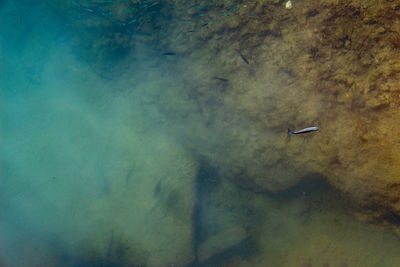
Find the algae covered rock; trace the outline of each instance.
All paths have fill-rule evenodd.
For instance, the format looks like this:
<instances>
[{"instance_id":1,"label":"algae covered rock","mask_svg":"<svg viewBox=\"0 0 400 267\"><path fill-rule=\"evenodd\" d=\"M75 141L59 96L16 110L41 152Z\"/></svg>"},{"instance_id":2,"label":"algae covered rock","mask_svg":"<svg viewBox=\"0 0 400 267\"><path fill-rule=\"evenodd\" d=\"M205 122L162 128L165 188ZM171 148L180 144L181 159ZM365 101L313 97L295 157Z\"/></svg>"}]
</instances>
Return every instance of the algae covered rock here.
<instances>
[{"instance_id":1,"label":"algae covered rock","mask_svg":"<svg viewBox=\"0 0 400 267\"><path fill-rule=\"evenodd\" d=\"M188 59L179 62L177 69L183 76L184 83L194 84L186 88L187 102L198 108L184 114L188 122L199 135L187 134L187 146L192 147L239 184L260 191L279 191L290 187L311 173L318 173L326 177L330 183L350 197L359 206L370 210L371 217L384 222L393 212L398 215L397 183L399 161L397 135L398 98L400 29L395 17L399 15L399 3L395 1L380 2L372 1L327 1L305 1L293 3L293 8L285 9L283 5L263 1L238 5L236 14L228 18L241 23L230 23L222 17L189 34L181 34L182 39L166 38L163 42L170 47L183 47ZM294 136L286 140L286 128L303 128L313 125L320 126L320 132L307 136ZM169 106L167 101L161 107L178 115L181 106ZM210 9L208 16L217 15L220 10ZM194 61L207 69L192 68ZM213 77L221 77L225 79L223 84ZM184 35L191 41L182 42Z\"/></svg>"}]
</instances>

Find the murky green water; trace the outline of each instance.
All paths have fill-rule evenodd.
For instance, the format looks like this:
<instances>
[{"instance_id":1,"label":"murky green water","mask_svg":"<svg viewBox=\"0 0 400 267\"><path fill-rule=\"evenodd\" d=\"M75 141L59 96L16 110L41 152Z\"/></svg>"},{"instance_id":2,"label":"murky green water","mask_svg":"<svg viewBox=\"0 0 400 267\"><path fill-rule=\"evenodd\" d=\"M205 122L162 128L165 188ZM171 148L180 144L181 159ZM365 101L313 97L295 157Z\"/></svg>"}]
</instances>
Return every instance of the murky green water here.
<instances>
[{"instance_id":1,"label":"murky green water","mask_svg":"<svg viewBox=\"0 0 400 267\"><path fill-rule=\"evenodd\" d=\"M281 117L294 112L292 107L303 107L304 92L289 96L280 89L291 84L292 75L283 71L278 78L265 66L255 63L256 57L240 51L226 39L212 51L200 45L188 52L191 42L203 38L202 30L227 17L257 18L248 9L252 2L184 1L75 1L35 2L6 0L0 3L1 161L1 177L0 262L2 266L400 266L400 241L387 224L366 224L355 210L350 198L327 182L329 167L322 173L315 173L313 167L305 167L304 160L319 167L318 159L302 160L302 152L318 155L312 148L324 133L288 140L286 128L297 125L295 121L318 124L319 109L327 105L320 96L304 96L314 104L295 116ZM282 155L281 149L297 147L291 155ZM244 20L233 20L229 24L232 30ZM285 1L274 1L276 7L287 8ZM183 12L181 17L173 17L174 12ZM178 40L180 45L169 43L170 39ZM290 97L289 105L282 100Z\"/></svg>"}]
</instances>

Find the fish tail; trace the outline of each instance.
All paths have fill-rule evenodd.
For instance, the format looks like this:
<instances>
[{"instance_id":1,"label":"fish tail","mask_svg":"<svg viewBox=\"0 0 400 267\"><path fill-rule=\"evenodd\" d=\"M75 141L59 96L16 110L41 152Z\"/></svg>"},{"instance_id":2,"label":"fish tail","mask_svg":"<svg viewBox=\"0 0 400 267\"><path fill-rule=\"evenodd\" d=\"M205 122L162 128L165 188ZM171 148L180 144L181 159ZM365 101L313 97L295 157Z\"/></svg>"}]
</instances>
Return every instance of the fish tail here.
<instances>
[{"instance_id":1,"label":"fish tail","mask_svg":"<svg viewBox=\"0 0 400 267\"><path fill-rule=\"evenodd\" d=\"M295 132L291 131L288 127L288 134L290 135L294 133Z\"/></svg>"}]
</instances>

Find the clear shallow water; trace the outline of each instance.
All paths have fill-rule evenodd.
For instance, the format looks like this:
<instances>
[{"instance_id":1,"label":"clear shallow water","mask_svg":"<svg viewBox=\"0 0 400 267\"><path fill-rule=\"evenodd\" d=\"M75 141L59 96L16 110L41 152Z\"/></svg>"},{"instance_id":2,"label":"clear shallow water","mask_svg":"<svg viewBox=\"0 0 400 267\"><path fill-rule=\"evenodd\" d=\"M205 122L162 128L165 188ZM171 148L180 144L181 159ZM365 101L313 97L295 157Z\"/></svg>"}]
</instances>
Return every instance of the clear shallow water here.
<instances>
[{"instance_id":1,"label":"clear shallow water","mask_svg":"<svg viewBox=\"0 0 400 267\"><path fill-rule=\"evenodd\" d=\"M400 244L397 237L382 227L364 224L355 218L345 199L317 176L280 193L270 193L235 181L226 175L233 166L216 164L219 150L226 151L226 155L243 153L224 139L224 127L210 136L208 125L223 123L214 110L221 105L230 106L218 98L218 93L210 93L208 109L199 109L199 104L190 100L186 89L201 81L209 66L192 61L193 76L183 77L176 71L174 57L159 57L165 50L155 52L143 42L134 43L135 51L112 51L94 58L81 43L74 43L78 34L48 5L8 1L1 4L1 141L1 264L5 266L377 266L397 266L400 262L398 251ZM227 110L232 117L240 117L240 111ZM117 54L123 54L117 63L109 58ZM229 87L215 87L229 94ZM251 130L242 134L255 138ZM192 113L190 124L185 117ZM91 16L88 11L80 16ZM248 162L257 157L256 152Z\"/></svg>"}]
</instances>

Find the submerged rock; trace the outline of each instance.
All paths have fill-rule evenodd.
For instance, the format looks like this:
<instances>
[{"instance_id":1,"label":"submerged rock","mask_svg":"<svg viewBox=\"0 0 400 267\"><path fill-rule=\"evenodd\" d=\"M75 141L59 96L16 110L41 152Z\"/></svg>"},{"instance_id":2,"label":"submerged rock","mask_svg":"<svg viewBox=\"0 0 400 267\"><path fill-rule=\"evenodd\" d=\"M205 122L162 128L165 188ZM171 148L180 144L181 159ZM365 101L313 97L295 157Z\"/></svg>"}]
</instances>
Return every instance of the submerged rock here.
<instances>
[{"instance_id":1,"label":"submerged rock","mask_svg":"<svg viewBox=\"0 0 400 267\"><path fill-rule=\"evenodd\" d=\"M222 263L238 256L245 258L249 257L255 251L250 236L249 229L254 220L257 216L253 212L250 200L252 194L239 188L227 179L219 176L209 168L210 171L201 171L206 165L202 164L198 178L198 197L196 213L195 236L196 261L192 265L207 266L220 266Z\"/></svg>"},{"instance_id":2,"label":"submerged rock","mask_svg":"<svg viewBox=\"0 0 400 267\"><path fill-rule=\"evenodd\" d=\"M288 10L282 6L267 2L238 6L238 17L232 16L229 20L239 20L239 25L221 19L190 36L198 36L182 43L182 39L166 38L165 44L188 52L188 60L182 60L176 68L182 75L184 84L191 83L192 87L185 87L186 105L197 107L188 112L187 107L169 106L167 101L163 102L162 109L178 118L181 108L191 128L186 128L186 145L205 157L229 177L245 187L260 191L276 192L293 186L302 178L311 173L319 173L327 177L328 182L348 196L359 207L369 214L371 220L386 221L391 213L400 214L398 198L398 173L400 145L396 134L399 130L396 118L399 112L398 84L400 67L398 54L400 27L394 18L399 16L400 3L393 1L378 3L371 1L346 1L339 3L327 0L322 2L308 1L296 2L296 8ZM305 136L294 136L286 140L286 129L290 127L303 128L314 125L319 126L322 131ZM223 89L210 78L217 74L230 81ZM250 64L244 64L237 52L238 48L249 60ZM193 67L194 62L207 68ZM228 25L237 25L233 31Z\"/></svg>"},{"instance_id":3,"label":"submerged rock","mask_svg":"<svg viewBox=\"0 0 400 267\"><path fill-rule=\"evenodd\" d=\"M238 244L245 239L247 235L245 230L241 227L237 227L235 228L231 228L225 229L214 235L210 237L199 246L198 253L198 260L201 262L209 260L212 257L227 250L233 246Z\"/></svg>"}]
</instances>

